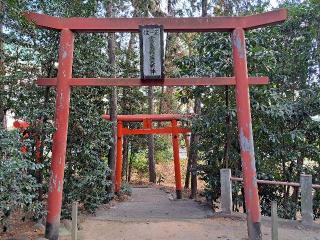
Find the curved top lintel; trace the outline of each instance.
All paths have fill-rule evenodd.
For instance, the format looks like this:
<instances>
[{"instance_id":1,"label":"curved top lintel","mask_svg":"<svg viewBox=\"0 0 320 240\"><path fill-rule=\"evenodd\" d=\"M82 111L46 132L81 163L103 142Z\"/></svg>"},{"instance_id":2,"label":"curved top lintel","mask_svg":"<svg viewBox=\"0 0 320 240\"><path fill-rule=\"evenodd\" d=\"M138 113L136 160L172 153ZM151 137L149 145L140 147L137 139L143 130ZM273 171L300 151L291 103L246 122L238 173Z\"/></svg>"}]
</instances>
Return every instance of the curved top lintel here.
<instances>
[{"instance_id":1,"label":"curved top lintel","mask_svg":"<svg viewBox=\"0 0 320 240\"><path fill-rule=\"evenodd\" d=\"M39 27L42 28L57 30L61 30L64 28L62 23L61 22L62 18L50 16L45 14L41 14L32 12L28 12L23 15L31 22L32 22Z\"/></svg>"},{"instance_id":2,"label":"curved top lintel","mask_svg":"<svg viewBox=\"0 0 320 240\"><path fill-rule=\"evenodd\" d=\"M284 22L287 18L288 14L288 10L284 8L283 8L281 9L280 9L255 15L246 16L245 19L245 25L244 29L248 30L250 29L254 29L270 25L275 25Z\"/></svg>"},{"instance_id":3,"label":"curved top lintel","mask_svg":"<svg viewBox=\"0 0 320 240\"><path fill-rule=\"evenodd\" d=\"M160 18L80 18L82 17L64 18L54 17L42 14L34 13L26 13L26 18L35 23L38 27L58 30L65 29L69 29L73 31L86 32L139 32L139 25L155 25L153 24L163 25L165 31L170 32L205 32L224 31L229 32L236 28L242 28L246 30L263 27L264 26L277 24L286 20L287 16L287 9L279 9L269 12L247 16L225 17L208 17L186 18L164 17Z\"/></svg>"}]
</instances>

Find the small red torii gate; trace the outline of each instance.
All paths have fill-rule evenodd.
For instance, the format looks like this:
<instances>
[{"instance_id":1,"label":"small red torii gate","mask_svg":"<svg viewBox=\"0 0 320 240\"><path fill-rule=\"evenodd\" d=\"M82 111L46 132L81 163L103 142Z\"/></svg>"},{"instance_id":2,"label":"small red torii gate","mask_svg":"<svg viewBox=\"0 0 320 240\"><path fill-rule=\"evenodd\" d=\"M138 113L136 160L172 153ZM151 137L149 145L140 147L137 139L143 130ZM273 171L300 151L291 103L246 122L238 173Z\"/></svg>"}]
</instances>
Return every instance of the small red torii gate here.
<instances>
[{"instance_id":1,"label":"small red torii gate","mask_svg":"<svg viewBox=\"0 0 320 240\"><path fill-rule=\"evenodd\" d=\"M55 124L56 130L53 139L51 170L48 199L48 212L46 224L46 237L52 240L58 240L62 200L64 172L66 153L70 99L71 87L93 86L210 86L235 85L236 91L237 114L245 196L245 201L247 212L247 219L248 235L250 240L262 240L261 227L261 217L256 174L254 148L252 131L249 86L253 84L268 84L268 77L248 77L245 38L245 31L283 22L287 17L287 9L280 9L275 11L249 16L226 17L168 18L66 18L61 18L35 13L26 13L26 17L39 27L54 30L60 31L59 64L57 78L38 78L38 84L42 86L56 86ZM161 80L133 78L73 78L72 73L74 42L74 32L139 32L139 27L143 25L162 25L165 32L231 32L234 67L234 77L208 77L186 78L165 78Z\"/></svg>"},{"instance_id":2,"label":"small red torii gate","mask_svg":"<svg viewBox=\"0 0 320 240\"><path fill-rule=\"evenodd\" d=\"M115 192L117 193L121 190L122 174L122 157L123 159L122 151L123 137L127 135L137 135L160 134L172 134L173 155L174 161L175 180L176 188L176 195L177 199L181 199L182 197L181 170L180 166L179 149L179 143L178 134L185 134L191 132L191 130L187 128L178 127L177 121L190 117L190 115L172 114L141 114L137 115L117 115L117 156L115 168ZM137 129L130 129L123 126L123 122L143 122L143 128ZM171 127L153 128L152 125L153 122L160 122L163 121L171 121ZM103 115L103 119L110 120L110 115Z\"/></svg>"}]
</instances>

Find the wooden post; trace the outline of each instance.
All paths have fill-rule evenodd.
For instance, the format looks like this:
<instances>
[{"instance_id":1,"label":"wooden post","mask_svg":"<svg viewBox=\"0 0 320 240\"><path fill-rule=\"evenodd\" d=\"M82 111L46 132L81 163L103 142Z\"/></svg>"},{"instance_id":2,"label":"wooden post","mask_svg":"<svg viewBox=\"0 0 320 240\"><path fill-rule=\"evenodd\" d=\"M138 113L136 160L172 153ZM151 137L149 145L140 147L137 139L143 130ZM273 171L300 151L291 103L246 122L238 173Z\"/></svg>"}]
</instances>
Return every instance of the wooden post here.
<instances>
[{"instance_id":1,"label":"wooden post","mask_svg":"<svg viewBox=\"0 0 320 240\"><path fill-rule=\"evenodd\" d=\"M220 169L220 173L221 191L221 208L222 212L229 213L233 212L232 211L232 183L230 177L231 179L231 169Z\"/></svg>"},{"instance_id":2,"label":"wooden post","mask_svg":"<svg viewBox=\"0 0 320 240\"><path fill-rule=\"evenodd\" d=\"M273 201L272 200L271 207L271 217L272 225L271 229L272 233L272 240L278 240L278 224L277 207L277 202Z\"/></svg>"},{"instance_id":3,"label":"wooden post","mask_svg":"<svg viewBox=\"0 0 320 240\"><path fill-rule=\"evenodd\" d=\"M313 208L312 185L312 175L308 175L302 174L300 175L301 195L301 206L302 224L309 226L307 225L312 225L313 221Z\"/></svg>"},{"instance_id":4,"label":"wooden post","mask_svg":"<svg viewBox=\"0 0 320 240\"><path fill-rule=\"evenodd\" d=\"M118 194L119 194L121 189L122 175L122 151L123 135L122 130L123 132L123 125L122 121L118 121L117 126L117 156L115 170L115 193Z\"/></svg>"},{"instance_id":5,"label":"wooden post","mask_svg":"<svg viewBox=\"0 0 320 240\"><path fill-rule=\"evenodd\" d=\"M254 144L253 139L251 119L250 99L249 92L249 87L247 65L246 52L245 33L243 28L236 28L232 33L233 54L234 66L234 72L236 80L236 97L237 111L238 127L243 176L243 181L245 196L245 205L247 212L247 218L248 234L249 240L262 240L261 227L261 217L257 182L255 162Z\"/></svg>"},{"instance_id":6,"label":"wooden post","mask_svg":"<svg viewBox=\"0 0 320 240\"><path fill-rule=\"evenodd\" d=\"M64 171L66 155L67 139L69 114L70 98L71 91L69 81L72 77L73 52L74 48L74 33L68 29L63 29L60 34L59 61L59 65L57 79L56 93L55 124L56 130L53 137L52 150L51 170L49 183L48 204L48 213L46 221L46 227L45 236L50 240L58 240L59 236L59 230L61 210L62 202Z\"/></svg>"},{"instance_id":7,"label":"wooden post","mask_svg":"<svg viewBox=\"0 0 320 240\"><path fill-rule=\"evenodd\" d=\"M181 199L182 198L182 194L181 175L180 161L179 154L179 142L177 130L177 120L172 120L171 122L173 130L172 137L173 148L174 162L175 177L176 187L176 195L177 199Z\"/></svg>"},{"instance_id":8,"label":"wooden post","mask_svg":"<svg viewBox=\"0 0 320 240\"><path fill-rule=\"evenodd\" d=\"M73 202L72 209L72 240L77 240L77 235L78 227L77 222L78 224L77 218L78 220L78 202Z\"/></svg>"}]
</instances>

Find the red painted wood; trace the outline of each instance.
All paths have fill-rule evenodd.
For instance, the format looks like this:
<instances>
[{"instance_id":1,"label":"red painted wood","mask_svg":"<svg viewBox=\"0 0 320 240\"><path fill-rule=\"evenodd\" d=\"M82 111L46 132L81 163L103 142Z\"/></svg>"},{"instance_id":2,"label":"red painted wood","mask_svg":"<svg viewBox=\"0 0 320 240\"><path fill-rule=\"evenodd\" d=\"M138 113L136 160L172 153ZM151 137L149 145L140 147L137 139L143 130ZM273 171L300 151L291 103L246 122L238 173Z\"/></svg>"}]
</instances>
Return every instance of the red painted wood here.
<instances>
[{"instance_id":1,"label":"red painted wood","mask_svg":"<svg viewBox=\"0 0 320 240\"><path fill-rule=\"evenodd\" d=\"M142 122L147 119L149 119L153 121L170 121L174 119L179 120L189 118L193 116L191 114L187 115L181 114L137 114L135 115L117 115L117 119L118 121L129 122ZM107 120L110 120L110 115L103 115L102 117Z\"/></svg>"},{"instance_id":2,"label":"red painted wood","mask_svg":"<svg viewBox=\"0 0 320 240\"><path fill-rule=\"evenodd\" d=\"M29 132L24 131L31 125L27 122L22 120L15 120L13 123L13 127L20 130L22 137L20 141L23 142L25 138L26 139L30 138L30 136ZM24 154L28 152L28 150L26 146L24 145L22 145L20 149L20 151ZM37 142L38 144L38 141Z\"/></svg>"},{"instance_id":3,"label":"red painted wood","mask_svg":"<svg viewBox=\"0 0 320 240\"><path fill-rule=\"evenodd\" d=\"M249 239L262 239L261 232L261 218L256 174L255 161L255 157L253 139L251 120L251 118L249 88L246 53L246 46L244 33L244 29L235 29L232 35L234 67L234 72L236 79L236 91L237 114L240 148L241 150L242 168L244 180L245 202L247 212L248 230Z\"/></svg>"},{"instance_id":4,"label":"red painted wood","mask_svg":"<svg viewBox=\"0 0 320 240\"><path fill-rule=\"evenodd\" d=\"M30 125L28 122L20 120L15 120L13 123L14 128L18 128L23 129L28 128Z\"/></svg>"},{"instance_id":5,"label":"red painted wood","mask_svg":"<svg viewBox=\"0 0 320 240\"><path fill-rule=\"evenodd\" d=\"M69 114L70 96L70 87L66 79L72 78L73 48L74 38L72 30L62 30L60 37L59 60L59 67L57 80L55 122L56 132L54 133L53 142L51 166L51 174L49 183L48 204L48 211L46 227L46 237L50 239L58 239L62 200L63 186L64 170L66 154L67 139Z\"/></svg>"},{"instance_id":6,"label":"red painted wood","mask_svg":"<svg viewBox=\"0 0 320 240\"><path fill-rule=\"evenodd\" d=\"M179 144L178 133L186 134L191 132L191 130L186 128L182 128L177 126L177 121L187 117L191 117L191 115L169 114L142 114L140 115L117 115L117 157L115 175L115 192L117 193L121 190L122 172L122 142L123 136L128 135L135 135L158 134L172 134L173 153L174 159L174 163L175 175L177 198L181 198L182 185L181 180L181 171L179 155ZM143 129L131 129L123 127L123 122L143 122ZM152 121L171 121L171 127L156 128L152 128ZM103 115L102 117L110 122L110 115Z\"/></svg>"},{"instance_id":7,"label":"red painted wood","mask_svg":"<svg viewBox=\"0 0 320 240\"><path fill-rule=\"evenodd\" d=\"M179 142L177 126L177 120L172 120L171 123L173 131L172 134L173 153L174 161L175 179L176 186L177 198L180 199L181 197L182 185L181 174L181 170L179 154Z\"/></svg>"},{"instance_id":8,"label":"red painted wood","mask_svg":"<svg viewBox=\"0 0 320 240\"><path fill-rule=\"evenodd\" d=\"M245 21L245 27L242 28L245 30L247 30L259 28L267 26L274 25L284 22L287 18L288 14L288 10L283 8L281 9L280 9L268 12L262 13L256 15L246 16Z\"/></svg>"},{"instance_id":9,"label":"red painted wood","mask_svg":"<svg viewBox=\"0 0 320 240\"><path fill-rule=\"evenodd\" d=\"M108 18L83 18L79 17L67 18L62 18L54 17L42 14L32 13L27 13L25 14L27 18L38 26L43 28L60 30L64 28L74 31L95 32L138 32L140 25L163 25L165 32L195 32L230 31L236 28L250 29L264 27L262 26L273 25L285 21L287 14L287 9L280 9L276 10L260 14L249 16L223 17L209 17L187 18Z\"/></svg>"},{"instance_id":10,"label":"red painted wood","mask_svg":"<svg viewBox=\"0 0 320 240\"><path fill-rule=\"evenodd\" d=\"M171 127L168 127L164 128L151 128L137 129L133 129L123 128L123 135L139 135L158 134L172 134L174 130L173 128ZM187 133L191 132L191 130L186 128L176 128L175 131L178 133Z\"/></svg>"},{"instance_id":11,"label":"red painted wood","mask_svg":"<svg viewBox=\"0 0 320 240\"><path fill-rule=\"evenodd\" d=\"M166 78L163 80L142 80L139 78L73 78L69 80L69 84L76 87L91 86L147 86L217 86L234 85L236 84L235 77L198 77L196 78ZM267 84L269 80L268 77L249 77L249 84L254 85L258 85ZM56 86L56 78L38 78L37 84L41 86Z\"/></svg>"},{"instance_id":12,"label":"red painted wood","mask_svg":"<svg viewBox=\"0 0 320 240\"><path fill-rule=\"evenodd\" d=\"M122 175L122 160L123 158L122 154L123 136L123 125L122 121L118 121L117 124L117 158L115 166L115 193L119 193L121 189Z\"/></svg>"}]
</instances>

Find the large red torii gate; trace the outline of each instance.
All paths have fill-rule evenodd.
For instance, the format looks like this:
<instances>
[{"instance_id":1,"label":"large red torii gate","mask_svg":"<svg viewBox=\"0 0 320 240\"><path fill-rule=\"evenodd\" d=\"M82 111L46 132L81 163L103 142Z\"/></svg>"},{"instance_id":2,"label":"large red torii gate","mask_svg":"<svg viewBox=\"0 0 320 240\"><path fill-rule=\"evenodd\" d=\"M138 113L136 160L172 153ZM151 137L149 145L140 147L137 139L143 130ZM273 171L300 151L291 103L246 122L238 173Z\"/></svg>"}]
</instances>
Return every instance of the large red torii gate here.
<instances>
[{"instance_id":1,"label":"large red torii gate","mask_svg":"<svg viewBox=\"0 0 320 240\"><path fill-rule=\"evenodd\" d=\"M117 193L120 191L122 179L122 151L123 137L127 135L136 135L159 134L172 134L173 157L174 159L175 183L176 185L176 198L181 200L182 196L181 173L179 151L179 143L178 134L183 133L185 134L191 132L191 130L187 128L179 127L176 122L189 117L191 115L171 114L139 114L137 115L117 115L117 155L115 173L115 192ZM132 129L124 127L123 124L125 122L143 122L143 128L137 129ZM171 121L171 127L153 128L152 123L155 122L161 122L164 121ZM103 115L103 118L107 120L111 120L109 115Z\"/></svg>"},{"instance_id":2,"label":"large red torii gate","mask_svg":"<svg viewBox=\"0 0 320 240\"><path fill-rule=\"evenodd\" d=\"M262 239L261 230L261 218L256 176L254 148L252 130L249 91L249 85L256 84L265 84L269 81L267 77L248 77L245 38L245 31L283 22L287 17L287 9L281 9L251 16L229 17L169 18L60 18L34 13L26 13L27 18L39 27L60 31L59 66L57 77L49 79L43 78L38 79L38 84L42 86L56 86L55 132L53 142L50 184L49 183L48 212L46 226L46 237L52 240L57 240L59 236L59 227L62 201L64 170L66 150L71 87L80 86L182 86L235 85L236 89L237 114L241 154L247 216L248 235L250 240ZM74 32L139 32L139 25L162 25L165 32L232 32L232 41L234 68L234 77L166 78L162 80L142 80L138 78L72 78L74 39Z\"/></svg>"}]
</instances>

